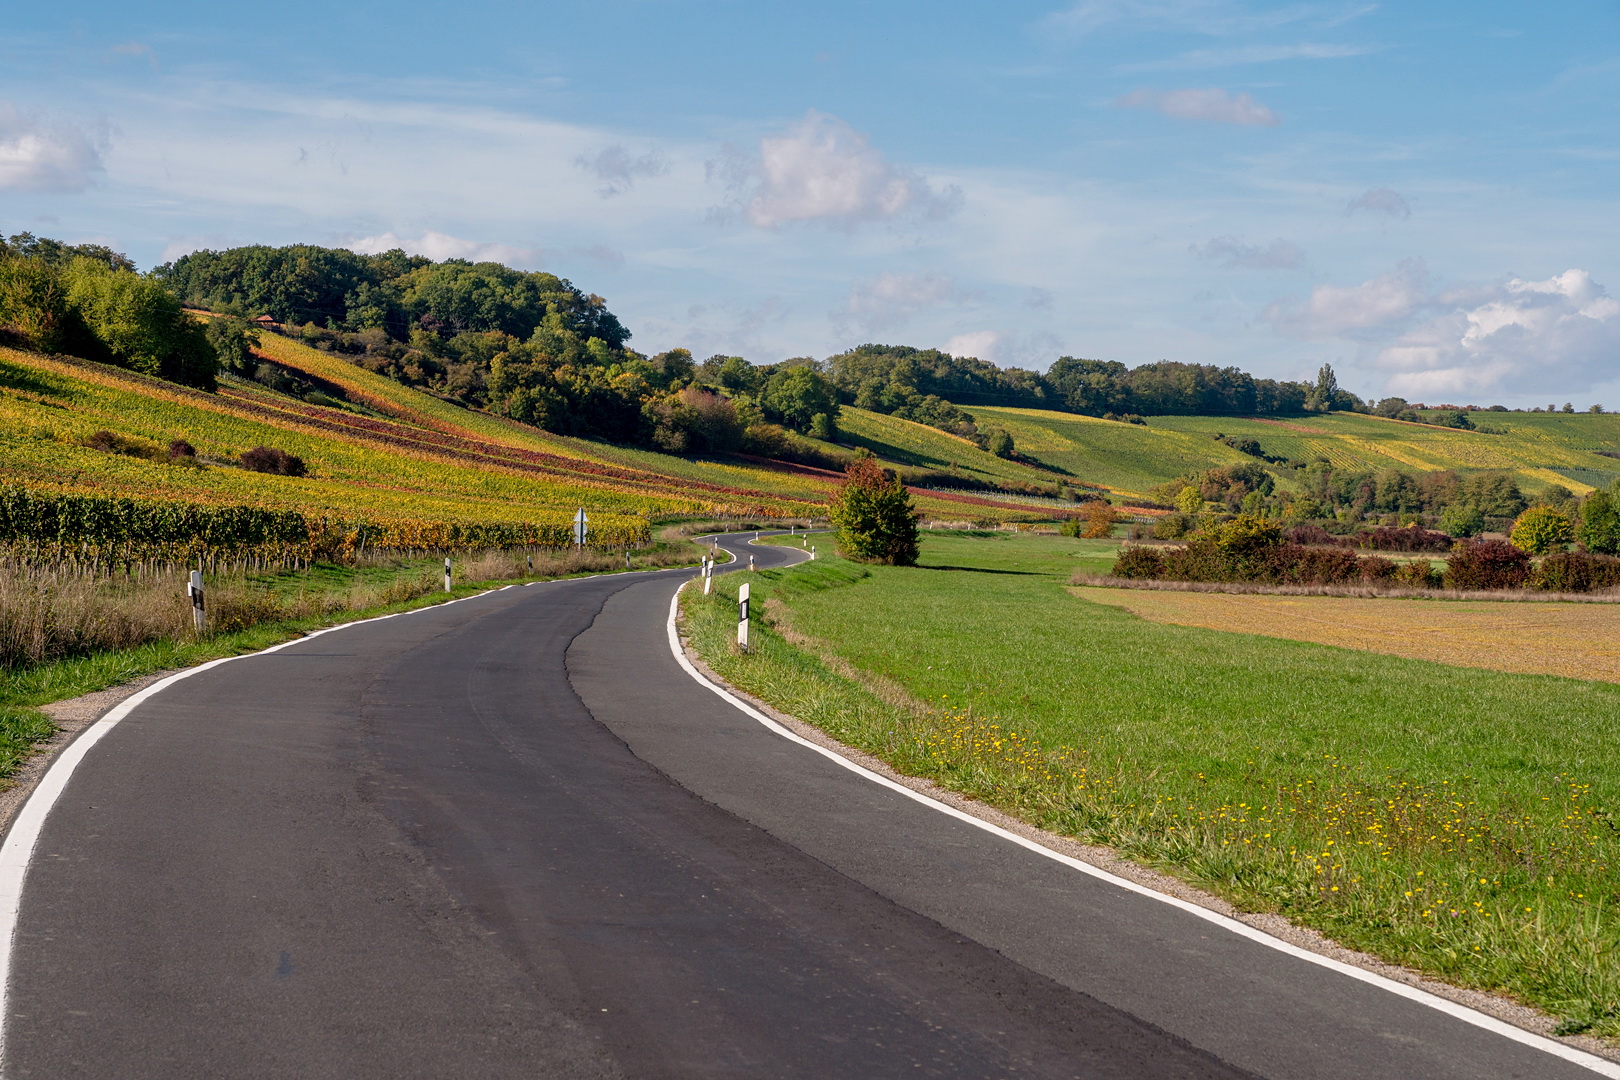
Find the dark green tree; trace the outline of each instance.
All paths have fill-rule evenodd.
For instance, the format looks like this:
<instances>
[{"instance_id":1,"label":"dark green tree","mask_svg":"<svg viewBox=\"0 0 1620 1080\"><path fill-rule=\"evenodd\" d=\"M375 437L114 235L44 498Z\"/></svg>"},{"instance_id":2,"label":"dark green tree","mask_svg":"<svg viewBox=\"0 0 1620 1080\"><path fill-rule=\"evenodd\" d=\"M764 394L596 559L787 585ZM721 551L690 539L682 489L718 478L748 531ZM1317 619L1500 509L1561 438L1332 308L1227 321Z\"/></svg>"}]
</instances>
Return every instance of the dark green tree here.
<instances>
[{"instance_id":1,"label":"dark green tree","mask_svg":"<svg viewBox=\"0 0 1620 1080\"><path fill-rule=\"evenodd\" d=\"M1340 390L1336 377L1331 365L1324 364L1319 370L1318 376L1307 397L1306 408L1316 412L1327 412L1335 408Z\"/></svg>"},{"instance_id":2,"label":"dark green tree","mask_svg":"<svg viewBox=\"0 0 1620 1080\"><path fill-rule=\"evenodd\" d=\"M1581 506L1580 520L1576 530L1576 539L1590 551L1612 555L1620 553L1620 508L1610 494L1600 490L1592 493Z\"/></svg>"},{"instance_id":3,"label":"dark green tree","mask_svg":"<svg viewBox=\"0 0 1620 1080\"><path fill-rule=\"evenodd\" d=\"M916 565L919 549L918 513L913 509L909 494L900 480L887 474L872 455L864 454L846 466L846 477L829 502L829 515L840 552L850 559L894 565Z\"/></svg>"},{"instance_id":4,"label":"dark green tree","mask_svg":"<svg viewBox=\"0 0 1620 1080\"><path fill-rule=\"evenodd\" d=\"M205 335L214 352L221 370L249 378L257 365L251 350L259 344L259 331L243 320L230 317L220 317L209 320L205 326Z\"/></svg>"},{"instance_id":5,"label":"dark green tree","mask_svg":"<svg viewBox=\"0 0 1620 1080\"><path fill-rule=\"evenodd\" d=\"M159 282L87 257L75 258L63 272L69 302L114 363L148 375L208 390L214 390L219 362L202 326L182 309L178 300Z\"/></svg>"}]
</instances>

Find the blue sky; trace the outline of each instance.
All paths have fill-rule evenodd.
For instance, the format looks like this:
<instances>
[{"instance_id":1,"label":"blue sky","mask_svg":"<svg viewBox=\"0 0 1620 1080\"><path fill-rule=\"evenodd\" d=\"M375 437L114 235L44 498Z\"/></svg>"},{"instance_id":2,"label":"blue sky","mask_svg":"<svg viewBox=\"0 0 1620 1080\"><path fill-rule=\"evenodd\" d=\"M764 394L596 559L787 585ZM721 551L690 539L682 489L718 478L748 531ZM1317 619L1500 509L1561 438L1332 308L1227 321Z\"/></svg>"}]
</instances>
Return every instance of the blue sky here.
<instances>
[{"instance_id":1,"label":"blue sky","mask_svg":"<svg viewBox=\"0 0 1620 1080\"><path fill-rule=\"evenodd\" d=\"M496 259L560 274L605 297L645 352L678 346L768 360L830 353L867 341L914 344L1040 369L1063 353L1137 363L1160 359L1237 365L1261 375L1305 378L1330 361L1354 391L1436 402L1620 403L1620 4L1578 0L1554 8L1517 4L1226 3L1221 0L1083 0L1077 3L768 3L599 0L595 3L297 3L268 8L195 3L7 5L0 38L0 229L111 243L147 267L199 247L300 242Z\"/></svg>"}]
</instances>

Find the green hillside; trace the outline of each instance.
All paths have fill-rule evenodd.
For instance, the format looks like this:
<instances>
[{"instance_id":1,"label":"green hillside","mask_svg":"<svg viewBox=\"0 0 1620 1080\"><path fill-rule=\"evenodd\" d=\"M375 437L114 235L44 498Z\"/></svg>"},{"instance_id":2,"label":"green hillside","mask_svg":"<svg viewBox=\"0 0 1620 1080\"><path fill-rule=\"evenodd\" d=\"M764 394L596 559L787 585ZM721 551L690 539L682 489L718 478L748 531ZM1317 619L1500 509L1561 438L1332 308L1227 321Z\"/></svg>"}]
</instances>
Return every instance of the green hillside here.
<instances>
[{"instance_id":1,"label":"green hillside","mask_svg":"<svg viewBox=\"0 0 1620 1080\"><path fill-rule=\"evenodd\" d=\"M1620 452L1620 414L1474 413L1475 423L1501 432L1470 431L1351 413L1335 413L1272 419L1220 417L1155 416L1138 425L1041 410L979 407L971 410L980 424L1003 426L1012 433L1021 454L1125 494L1143 494L1157 485L1193 471L1255 460L1214 439L1216 434L1257 438L1265 453L1302 462L1324 457L1340 470L1506 470L1515 474L1525 491L1541 491L1557 483L1581 495L1620 476L1620 462L1597 451ZM1279 478L1288 484L1288 470L1282 469Z\"/></svg>"}]
</instances>

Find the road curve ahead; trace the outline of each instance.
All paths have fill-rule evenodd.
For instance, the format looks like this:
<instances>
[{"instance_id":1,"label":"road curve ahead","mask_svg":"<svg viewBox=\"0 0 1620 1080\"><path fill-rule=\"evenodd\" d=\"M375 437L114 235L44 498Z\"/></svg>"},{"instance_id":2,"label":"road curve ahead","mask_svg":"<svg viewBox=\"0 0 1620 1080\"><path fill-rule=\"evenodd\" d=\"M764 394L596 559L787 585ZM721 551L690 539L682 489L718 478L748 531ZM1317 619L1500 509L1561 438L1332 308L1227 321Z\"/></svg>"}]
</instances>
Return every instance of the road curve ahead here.
<instances>
[{"instance_id":1,"label":"road curve ahead","mask_svg":"<svg viewBox=\"0 0 1620 1080\"><path fill-rule=\"evenodd\" d=\"M671 656L664 627L671 596L690 570L536 584L354 626L201 672L144 701L87 753L45 823L25 883L12 954L5 1046L6 1077L231 1078L576 1077L1403 1077L1592 1077L1591 1071L1102 882L885 788L769 731L690 678ZM770 567L797 555L728 538L725 545Z\"/></svg>"}]
</instances>

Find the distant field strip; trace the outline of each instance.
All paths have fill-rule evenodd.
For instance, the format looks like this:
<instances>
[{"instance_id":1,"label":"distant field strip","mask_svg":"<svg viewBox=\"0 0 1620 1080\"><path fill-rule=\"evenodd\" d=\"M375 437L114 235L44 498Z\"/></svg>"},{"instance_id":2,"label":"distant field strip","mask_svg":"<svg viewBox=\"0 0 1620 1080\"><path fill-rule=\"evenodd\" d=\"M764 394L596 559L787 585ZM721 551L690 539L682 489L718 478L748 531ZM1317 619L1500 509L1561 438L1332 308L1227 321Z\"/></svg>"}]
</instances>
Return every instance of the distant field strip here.
<instances>
[{"instance_id":1,"label":"distant field strip","mask_svg":"<svg viewBox=\"0 0 1620 1080\"><path fill-rule=\"evenodd\" d=\"M1449 602L1389 598L1369 599L1323 596L1236 595L1192 592L1131 590L1078 586L1068 590L1081 599L1120 608L1157 623L1248 633L1343 647L1453 665L1519 673L1620 682L1620 605L1543 603Z\"/></svg>"}]
</instances>

